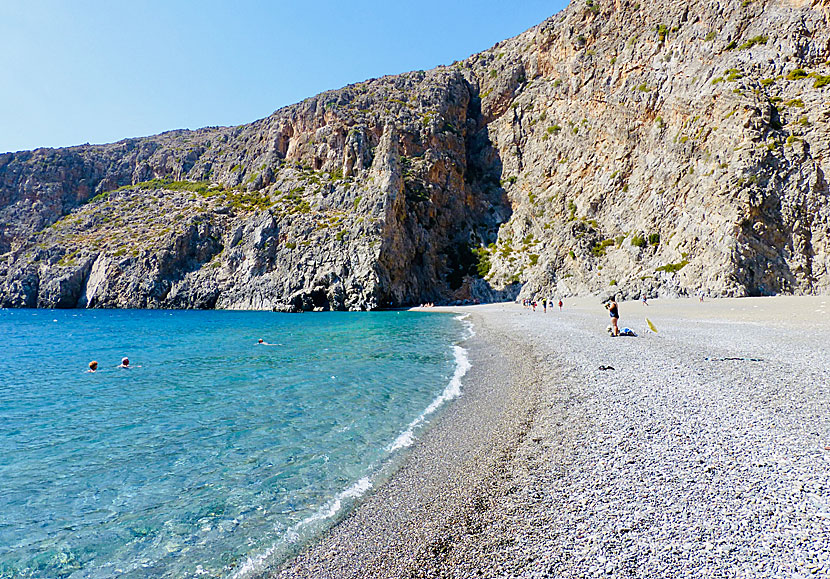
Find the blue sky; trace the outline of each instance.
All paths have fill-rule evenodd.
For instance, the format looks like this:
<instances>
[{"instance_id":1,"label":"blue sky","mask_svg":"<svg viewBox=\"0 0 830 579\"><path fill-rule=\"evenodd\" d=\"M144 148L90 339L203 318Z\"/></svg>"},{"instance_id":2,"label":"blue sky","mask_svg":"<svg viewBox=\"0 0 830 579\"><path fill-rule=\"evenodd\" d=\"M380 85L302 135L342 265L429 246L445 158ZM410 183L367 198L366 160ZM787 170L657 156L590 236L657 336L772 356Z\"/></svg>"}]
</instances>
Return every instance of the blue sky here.
<instances>
[{"instance_id":1,"label":"blue sky","mask_svg":"<svg viewBox=\"0 0 830 579\"><path fill-rule=\"evenodd\" d=\"M324 91L369 78L432 67L461 59L521 32L563 9L567 0L519 0L383 2L367 0L302 2L235 0L208 0L187 2L180 0L1 0L0 5L0 79L0 152L116 141L123 138L149 135L171 129L246 123L271 114L276 109Z\"/></svg>"}]
</instances>

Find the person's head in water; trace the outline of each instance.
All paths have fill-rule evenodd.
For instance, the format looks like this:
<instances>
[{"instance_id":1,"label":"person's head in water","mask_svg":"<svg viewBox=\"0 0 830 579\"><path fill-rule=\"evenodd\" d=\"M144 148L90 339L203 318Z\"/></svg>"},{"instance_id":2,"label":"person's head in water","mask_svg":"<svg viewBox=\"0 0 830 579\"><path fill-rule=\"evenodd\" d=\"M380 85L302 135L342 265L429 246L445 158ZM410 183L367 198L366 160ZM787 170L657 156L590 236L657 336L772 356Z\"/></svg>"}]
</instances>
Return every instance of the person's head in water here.
<instances>
[{"instance_id":1,"label":"person's head in water","mask_svg":"<svg viewBox=\"0 0 830 579\"><path fill-rule=\"evenodd\" d=\"M89 372L94 372L97 370L98 366L98 362L96 361L91 361L89 364Z\"/></svg>"},{"instance_id":2,"label":"person's head in water","mask_svg":"<svg viewBox=\"0 0 830 579\"><path fill-rule=\"evenodd\" d=\"M258 341L259 344L263 344L264 343L263 339L260 338Z\"/></svg>"},{"instance_id":3,"label":"person's head in water","mask_svg":"<svg viewBox=\"0 0 830 579\"><path fill-rule=\"evenodd\" d=\"M130 363L128 358L126 357L122 358L122 359L120 367L124 368L128 368Z\"/></svg>"}]
</instances>

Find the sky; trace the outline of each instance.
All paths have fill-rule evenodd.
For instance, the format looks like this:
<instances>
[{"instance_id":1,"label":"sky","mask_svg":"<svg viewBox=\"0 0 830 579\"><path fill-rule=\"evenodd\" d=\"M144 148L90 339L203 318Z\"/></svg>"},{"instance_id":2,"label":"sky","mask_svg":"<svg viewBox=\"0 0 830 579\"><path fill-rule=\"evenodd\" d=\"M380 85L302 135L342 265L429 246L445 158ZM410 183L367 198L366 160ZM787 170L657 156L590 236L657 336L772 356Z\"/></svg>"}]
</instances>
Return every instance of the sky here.
<instances>
[{"instance_id":1,"label":"sky","mask_svg":"<svg viewBox=\"0 0 830 579\"><path fill-rule=\"evenodd\" d=\"M486 49L537 24L563 9L568 0L420 0L413 2L366 0L267 1L239 0L0 0L0 152L109 142L182 128L244 124L267 116L279 108L322 92L366 79L449 64Z\"/></svg>"}]
</instances>

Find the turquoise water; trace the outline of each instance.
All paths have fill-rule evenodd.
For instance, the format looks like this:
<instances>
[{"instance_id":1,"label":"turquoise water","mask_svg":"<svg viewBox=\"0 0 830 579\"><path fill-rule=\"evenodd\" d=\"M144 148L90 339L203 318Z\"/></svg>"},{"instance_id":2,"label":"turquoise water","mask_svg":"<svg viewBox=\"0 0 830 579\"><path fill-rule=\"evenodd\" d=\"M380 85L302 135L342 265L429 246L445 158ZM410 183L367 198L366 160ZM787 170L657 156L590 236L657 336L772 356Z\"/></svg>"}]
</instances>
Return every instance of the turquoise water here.
<instances>
[{"instance_id":1,"label":"turquoise water","mask_svg":"<svg viewBox=\"0 0 830 579\"><path fill-rule=\"evenodd\" d=\"M332 522L382 478L438 405L458 394L460 379L468 366L459 342L468 334L464 323L444 315L401 312L285 315L265 312L0 310L0 577L247 577L281 560ZM99 361L98 372L86 372L90 360ZM128 355L132 369L115 368Z\"/></svg>"}]
</instances>

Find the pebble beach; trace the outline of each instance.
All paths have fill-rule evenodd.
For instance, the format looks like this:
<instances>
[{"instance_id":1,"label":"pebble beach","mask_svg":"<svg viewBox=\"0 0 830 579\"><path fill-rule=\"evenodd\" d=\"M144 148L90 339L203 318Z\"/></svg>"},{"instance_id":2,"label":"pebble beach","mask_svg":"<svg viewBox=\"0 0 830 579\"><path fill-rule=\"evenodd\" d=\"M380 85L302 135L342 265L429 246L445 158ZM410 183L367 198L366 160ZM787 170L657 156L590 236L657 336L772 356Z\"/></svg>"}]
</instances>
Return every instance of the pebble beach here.
<instances>
[{"instance_id":1,"label":"pebble beach","mask_svg":"<svg viewBox=\"0 0 830 579\"><path fill-rule=\"evenodd\" d=\"M415 445L403 466L328 534L271 575L281 577L385 577L830 577L830 324L826 296L725 299L700 302L696 299L620 303L620 327L630 327L638 337L609 337L607 313L597 299L566 300L564 310L534 311L512 304L430 309L468 314L476 334L465 343L472 367L465 377L462 396L442 412Z\"/></svg>"}]
</instances>

